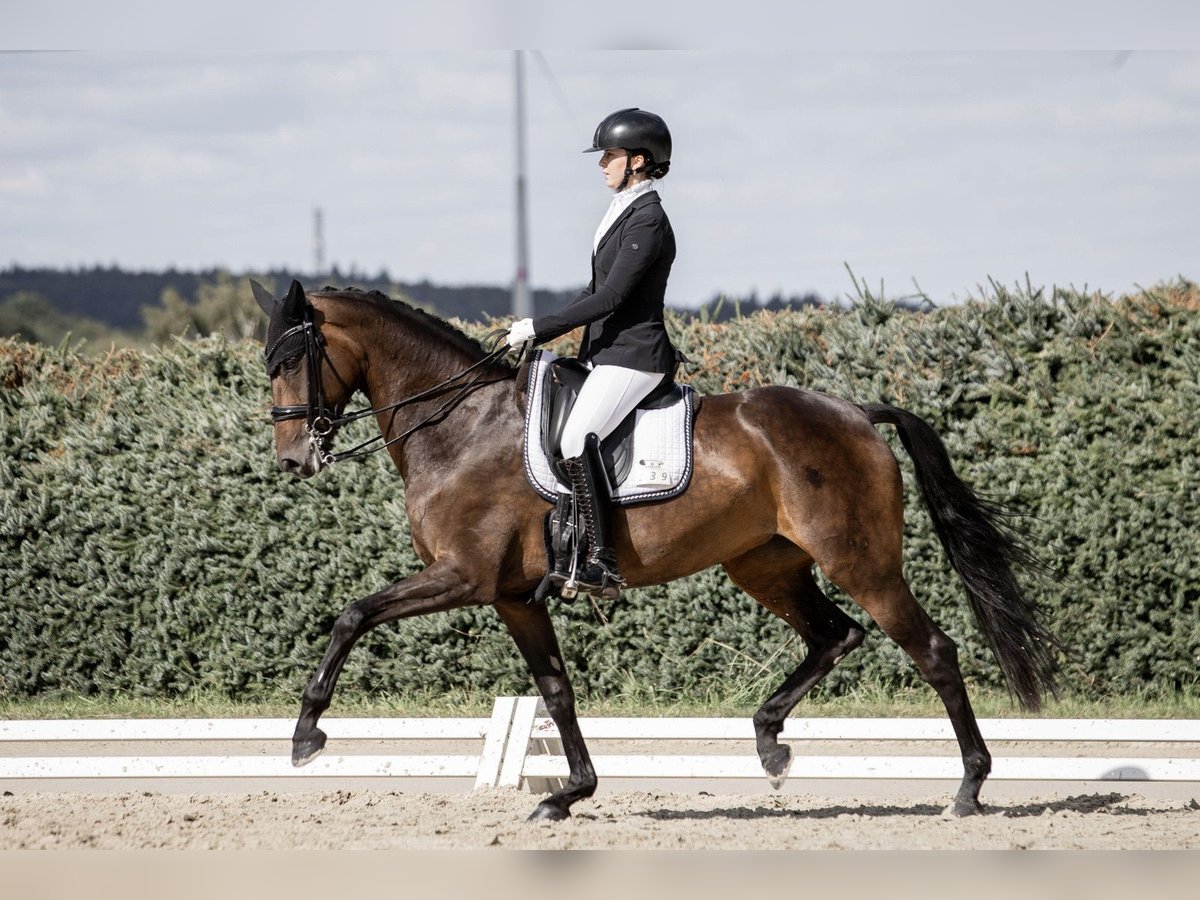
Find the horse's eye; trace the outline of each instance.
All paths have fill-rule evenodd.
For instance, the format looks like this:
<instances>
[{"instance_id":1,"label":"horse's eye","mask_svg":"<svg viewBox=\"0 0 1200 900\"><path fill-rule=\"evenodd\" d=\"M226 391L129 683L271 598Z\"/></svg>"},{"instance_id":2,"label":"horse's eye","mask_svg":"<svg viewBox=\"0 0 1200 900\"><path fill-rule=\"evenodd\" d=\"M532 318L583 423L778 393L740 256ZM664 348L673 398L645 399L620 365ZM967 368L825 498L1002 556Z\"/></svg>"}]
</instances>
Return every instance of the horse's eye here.
<instances>
[{"instance_id":1,"label":"horse's eye","mask_svg":"<svg viewBox=\"0 0 1200 900\"><path fill-rule=\"evenodd\" d=\"M299 369L302 358L301 356L294 356L284 361L281 366L282 369L286 374L291 375L295 374Z\"/></svg>"}]
</instances>

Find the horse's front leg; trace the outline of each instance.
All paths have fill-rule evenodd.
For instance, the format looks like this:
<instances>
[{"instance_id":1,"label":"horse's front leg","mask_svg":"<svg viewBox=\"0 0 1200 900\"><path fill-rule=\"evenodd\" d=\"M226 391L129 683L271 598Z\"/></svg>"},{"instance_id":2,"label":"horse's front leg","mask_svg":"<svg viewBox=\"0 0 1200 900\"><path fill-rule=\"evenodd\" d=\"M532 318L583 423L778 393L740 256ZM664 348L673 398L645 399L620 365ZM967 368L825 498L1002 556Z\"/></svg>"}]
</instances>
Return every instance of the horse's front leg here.
<instances>
[{"instance_id":1,"label":"horse's front leg","mask_svg":"<svg viewBox=\"0 0 1200 900\"><path fill-rule=\"evenodd\" d=\"M590 797L595 791L597 778L579 727L573 691L568 678L550 617L545 604L537 601L511 601L497 603L496 608L526 661L549 712L558 729L570 770L567 786L540 802L528 820L562 820L570 817L570 806L579 799Z\"/></svg>"},{"instance_id":2,"label":"horse's front leg","mask_svg":"<svg viewBox=\"0 0 1200 900\"><path fill-rule=\"evenodd\" d=\"M475 587L450 563L436 562L428 568L381 591L350 604L338 618L332 630L329 648L302 696L301 710L293 737L292 761L294 766L302 766L317 756L325 746L326 735L317 725L319 717L329 707L338 676L353 645L367 631L385 622L458 608L470 604L475 598Z\"/></svg>"}]
</instances>

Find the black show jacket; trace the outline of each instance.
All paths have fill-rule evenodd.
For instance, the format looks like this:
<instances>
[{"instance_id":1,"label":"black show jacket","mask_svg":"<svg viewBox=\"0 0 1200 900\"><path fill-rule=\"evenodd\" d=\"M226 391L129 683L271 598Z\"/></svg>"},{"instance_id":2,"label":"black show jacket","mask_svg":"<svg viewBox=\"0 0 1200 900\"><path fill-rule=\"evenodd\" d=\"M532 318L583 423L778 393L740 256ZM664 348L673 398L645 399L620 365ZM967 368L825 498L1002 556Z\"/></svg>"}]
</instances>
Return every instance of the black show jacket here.
<instances>
[{"instance_id":1,"label":"black show jacket","mask_svg":"<svg viewBox=\"0 0 1200 900\"><path fill-rule=\"evenodd\" d=\"M665 289L676 251L674 234L657 192L649 191L636 197L603 236L592 257L592 279L587 289L559 311L534 319L535 340L539 343L553 339L580 325L587 325L577 358L595 365L608 364L649 372L667 373L675 370L676 352L668 336L664 320Z\"/></svg>"}]
</instances>

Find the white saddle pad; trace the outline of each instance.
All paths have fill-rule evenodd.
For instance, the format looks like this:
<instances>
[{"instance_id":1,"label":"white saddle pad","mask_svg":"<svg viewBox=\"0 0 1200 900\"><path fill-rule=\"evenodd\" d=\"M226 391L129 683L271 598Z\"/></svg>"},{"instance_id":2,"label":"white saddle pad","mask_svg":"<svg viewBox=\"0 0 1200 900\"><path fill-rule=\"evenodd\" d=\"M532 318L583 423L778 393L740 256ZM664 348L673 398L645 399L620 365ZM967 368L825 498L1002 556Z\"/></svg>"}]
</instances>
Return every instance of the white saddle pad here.
<instances>
[{"instance_id":1,"label":"white saddle pad","mask_svg":"<svg viewBox=\"0 0 1200 900\"><path fill-rule=\"evenodd\" d=\"M637 410L633 438L633 463L624 482L614 489L613 501L621 506L676 497L687 488L693 469L692 438L695 391L689 386L681 385L683 397L671 406L655 410ZM547 368L556 357L551 351L541 350L535 353L530 363L524 443L524 467L529 484L545 499L554 501L558 492L570 492L568 487L560 485L542 448L541 433L544 376Z\"/></svg>"}]
</instances>

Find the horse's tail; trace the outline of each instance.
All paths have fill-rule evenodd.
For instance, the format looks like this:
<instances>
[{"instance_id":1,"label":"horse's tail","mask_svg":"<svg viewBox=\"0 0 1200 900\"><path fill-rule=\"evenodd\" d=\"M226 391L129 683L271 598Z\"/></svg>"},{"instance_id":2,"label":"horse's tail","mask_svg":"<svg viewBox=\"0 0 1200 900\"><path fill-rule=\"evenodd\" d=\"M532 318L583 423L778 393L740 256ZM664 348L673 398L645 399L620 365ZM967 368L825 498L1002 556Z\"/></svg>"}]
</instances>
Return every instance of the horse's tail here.
<instances>
[{"instance_id":1,"label":"horse's tail","mask_svg":"<svg viewBox=\"0 0 1200 900\"><path fill-rule=\"evenodd\" d=\"M884 404L860 404L871 423L895 425L901 442L912 458L920 488L939 540L966 589L973 615L1000 666L1009 687L1025 709L1039 710L1044 692L1057 696L1057 668L1054 651L1060 648L1035 604L1025 595L1012 571L1014 564L1037 571L1043 568L1039 560L1003 521L1013 514L1005 507L976 495L955 473L942 439L930 425L913 413Z\"/></svg>"}]
</instances>

